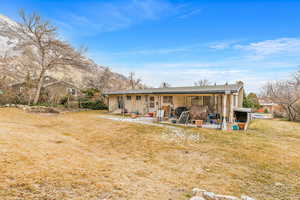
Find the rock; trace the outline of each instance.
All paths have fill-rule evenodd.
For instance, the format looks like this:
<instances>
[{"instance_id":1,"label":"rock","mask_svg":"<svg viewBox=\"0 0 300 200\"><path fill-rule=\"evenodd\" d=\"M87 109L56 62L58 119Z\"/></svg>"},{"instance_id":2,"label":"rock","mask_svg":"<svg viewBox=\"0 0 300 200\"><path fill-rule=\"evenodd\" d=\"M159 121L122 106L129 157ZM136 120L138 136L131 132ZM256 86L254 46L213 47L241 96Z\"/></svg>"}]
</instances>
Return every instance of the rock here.
<instances>
[{"instance_id":1,"label":"rock","mask_svg":"<svg viewBox=\"0 0 300 200\"><path fill-rule=\"evenodd\" d=\"M215 200L239 200L239 198L233 196L223 195L215 195Z\"/></svg>"},{"instance_id":2,"label":"rock","mask_svg":"<svg viewBox=\"0 0 300 200\"><path fill-rule=\"evenodd\" d=\"M207 200L216 200L215 195L215 193L211 192L206 192L208 191L204 192L203 193L203 197Z\"/></svg>"},{"instance_id":3,"label":"rock","mask_svg":"<svg viewBox=\"0 0 300 200\"><path fill-rule=\"evenodd\" d=\"M241 198L243 200L255 200L255 199L245 195L242 195Z\"/></svg>"},{"instance_id":4,"label":"rock","mask_svg":"<svg viewBox=\"0 0 300 200\"><path fill-rule=\"evenodd\" d=\"M193 188L192 193L194 194L192 195L199 196L203 196L203 193L207 191L202 189L197 188Z\"/></svg>"},{"instance_id":5,"label":"rock","mask_svg":"<svg viewBox=\"0 0 300 200\"><path fill-rule=\"evenodd\" d=\"M205 200L203 197L195 196L191 198L189 199L191 200Z\"/></svg>"},{"instance_id":6,"label":"rock","mask_svg":"<svg viewBox=\"0 0 300 200\"><path fill-rule=\"evenodd\" d=\"M275 186L279 187L282 186L283 186L283 184L279 182L275 182Z\"/></svg>"},{"instance_id":7,"label":"rock","mask_svg":"<svg viewBox=\"0 0 300 200\"><path fill-rule=\"evenodd\" d=\"M54 108L42 106L33 106L25 108L25 111L29 112L38 113L58 113L60 112L54 109Z\"/></svg>"},{"instance_id":8,"label":"rock","mask_svg":"<svg viewBox=\"0 0 300 200\"><path fill-rule=\"evenodd\" d=\"M189 200L255 200L255 199L245 195L242 195L241 198L240 198L233 196L228 195L214 194L216 193L206 191L202 189L196 188L195 187L192 191L192 192L194 196Z\"/></svg>"}]
</instances>

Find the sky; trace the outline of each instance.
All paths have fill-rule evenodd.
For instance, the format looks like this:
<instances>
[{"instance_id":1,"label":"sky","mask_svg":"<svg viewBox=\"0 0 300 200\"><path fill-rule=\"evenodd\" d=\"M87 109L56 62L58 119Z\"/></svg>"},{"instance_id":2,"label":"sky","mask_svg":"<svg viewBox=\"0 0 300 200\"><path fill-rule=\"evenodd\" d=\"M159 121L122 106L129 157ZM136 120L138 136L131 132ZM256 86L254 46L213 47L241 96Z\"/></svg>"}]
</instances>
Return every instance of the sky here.
<instances>
[{"instance_id":1,"label":"sky","mask_svg":"<svg viewBox=\"0 0 300 200\"><path fill-rule=\"evenodd\" d=\"M93 59L99 65L109 67L114 71L127 75L131 72L135 72L136 76L149 86L158 87L163 81L167 82L172 86L192 86L197 80L208 79L211 83L223 84L227 82L232 83L241 80L245 83L246 91L259 92L263 84L270 81L287 79L299 68L300 62L300 1L240 0L197 0L193 1L181 0L46 0L0 0L0 13L19 22L18 11L23 8L26 12L37 12L45 19L50 21L57 26L62 39L67 41L77 48L83 45L88 47L87 56Z\"/></svg>"}]
</instances>

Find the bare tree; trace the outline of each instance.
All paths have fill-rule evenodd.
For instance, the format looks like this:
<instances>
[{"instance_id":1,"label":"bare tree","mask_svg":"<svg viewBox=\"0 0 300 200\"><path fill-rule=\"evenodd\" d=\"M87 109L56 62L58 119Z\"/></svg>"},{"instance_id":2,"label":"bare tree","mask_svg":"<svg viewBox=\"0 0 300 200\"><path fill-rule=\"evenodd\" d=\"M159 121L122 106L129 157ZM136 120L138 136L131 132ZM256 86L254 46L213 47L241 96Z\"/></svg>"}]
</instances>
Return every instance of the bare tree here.
<instances>
[{"instance_id":1,"label":"bare tree","mask_svg":"<svg viewBox=\"0 0 300 200\"><path fill-rule=\"evenodd\" d=\"M89 76L85 78L88 87L96 89L102 92L107 89L111 89L109 87L110 81L113 75L113 73L109 67L104 67L102 71L102 68L101 70L97 68L96 68L94 72L94 76Z\"/></svg>"},{"instance_id":2,"label":"bare tree","mask_svg":"<svg viewBox=\"0 0 300 200\"><path fill-rule=\"evenodd\" d=\"M113 75L112 72L109 67L105 67L102 73L99 78L99 82L100 86L99 88L102 93L105 89L109 89L109 83L112 76Z\"/></svg>"},{"instance_id":3,"label":"bare tree","mask_svg":"<svg viewBox=\"0 0 300 200\"><path fill-rule=\"evenodd\" d=\"M20 11L20 17L22 22L17 25L19 26L12 26L8 24L2 24L0 34L9 35L13 37L18 39L17 49L21 52L22 56L27 58L30 62L28 67L35 69L37 73L37 79L36 90L34 99L33 103L37 103L39 101L41 92L44 82L44 78L48 71L53 70L64 67L67 65L81 65L85 62L82 56L83 49L82 51L76 51L67 43L59 40L57 33L57 29L47 21L43 21L40 16L34 13L27 15L24 11Z\"/></svg>"},{"instance_id":4,"label":"bare tree","mask_svg":"<svg viewBox=\"0 0 300 200\"><path fill-rule=\"evenodd\" d=\"M135 74L134 72L130 72L128 77L131 90L132 89L136 89L140 84L141 86L141 79L139 78L135 78Z\"/></svg>"},{"instance_id":5,"label":"bare tree","mask_svg":"<svg viewBox=\"0 0 300 200\"><path fill-rule=\"evenodd\" d=\"M162 82L160 86L160 88L167 88L171 87L171 84L170 84L166 82Z\"/></svg>"},{"instance_id":6,"label":"bare tree","mask_svg":"<svg viewBox=\"0 0 300 200\"><path fill-rule=\"evenodd\" d=\"M300 98L300 81L299 83L300 78L300 74L298 71L298 75L296 74L293 78L292 80L280 81L270 82L263 86L262 91L262 97L267 98L273 102L278 104L282 106L286 113L289 121L294 121L297 119L297 115L300 115L300 111L297 106L299 104Z\"/></svg>"},{"instance_id":7,"label":"bare tree","mask_svg":"<svg viewBox=\"0 0 300 200\"><path fill-rule=\"evenodd\" d=\"M210 83L210 81L206 79L201 79L203 80L199 80L194 83L196 87L197 86L208 86Z\"/></svg>"},{"instance_id":8,"label":"bare tree","mask_svg":"<svg viewBox=\"0 0 300 200\"><path fill-rule=\"evenodd\" d=\"M293 75L294 84L298 85L299 87L300 83L300 69L295 73Z\"/></svg>"}]
</instances>

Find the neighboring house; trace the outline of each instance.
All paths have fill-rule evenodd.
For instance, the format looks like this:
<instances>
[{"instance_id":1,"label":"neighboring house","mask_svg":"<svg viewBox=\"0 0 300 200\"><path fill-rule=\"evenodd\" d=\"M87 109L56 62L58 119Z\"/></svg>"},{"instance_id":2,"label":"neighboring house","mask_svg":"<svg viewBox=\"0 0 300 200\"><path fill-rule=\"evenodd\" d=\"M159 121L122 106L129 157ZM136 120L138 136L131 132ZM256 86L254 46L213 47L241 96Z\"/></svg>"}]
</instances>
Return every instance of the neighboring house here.
<instances>
[{"instance_id":1,"label":"neighboring house","mask_svg":"<svg viewBox=\"0 0 300 200\"><path fill-rule=\"evenodd\" d=\"M242 81L235 84L214 85L204 86L180 87L156 88L148 89L128 90L109 92L105 93L108 97L109 111L113 112L119 109L123 109L130 113L132 112L136 112L140 114L146 114L150 112L157 112L165 106L169 106L173 109L180 107L190 107L194 105L213 107L213 112L223 117L224 116L229 122L233 122L234 107L242 107L244 89Z\"/></svg>"},{"instance_id":2,"label":"neighboring house","mask_svg":"<svg viewBox=\"0 0 300 200\"><path fill-rule=\"evenodd\" d=\"M259 112L266 112L267 110L267 113L276 114L280 115L281 114L284 112L282 108L279 104L275 103L274 104L271 100L264 98L260 98L259 101L260 106L262 106L256 111Z\"/></svg>"},{"instance_id":3,"label":"neighboring house","mask_svg":"<svg viewBox=\"0 0 300 200\"><path fill-rule=\"evenodd\" d=\"M81 94L80 90L75 86L72 84L65 81L55 79L55 78L48 76L47 75L44 79L44 84L42 90L42 94L46 94L49 100L54 103L59 103L59 102L62 98L67 96L72 97L74 98L72 99L77 99ZM16 84L12 86L15 91L19 93L21 93L26 89L26 85L28 85L24 82ZM36 80L34 80L32 84L36 84Z\"/></svg>"},{"instance_id":4,"label":"neighboring house","mask_svg":"<svg viewBox=\"0 0 300 200\"><path fill-rule=\"evenodd\" d=\"M63 98L64 97L69 96L74 98L77 99L81 93L79 89L77 87L70 83L63 81L55 81L55 82L44 84L44 89L48 95L50 99L51 102L54 102L59 103L59 100Z\"/></svg>"}]
</instances>

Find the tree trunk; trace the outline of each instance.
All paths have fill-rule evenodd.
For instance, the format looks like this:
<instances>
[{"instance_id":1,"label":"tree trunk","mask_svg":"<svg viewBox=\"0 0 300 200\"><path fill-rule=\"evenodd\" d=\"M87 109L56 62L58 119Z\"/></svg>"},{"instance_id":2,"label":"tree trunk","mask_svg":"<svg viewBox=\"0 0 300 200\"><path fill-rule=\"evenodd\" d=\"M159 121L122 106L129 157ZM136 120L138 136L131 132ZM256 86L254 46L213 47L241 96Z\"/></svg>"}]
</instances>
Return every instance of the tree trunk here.
<instances>
[{"instance_id":1,"label":"tree trunk","mask_svg":"<svg viewBox=\"0 0 300 200\"><path fill-rule=\"evenodd\" d=\"M33 95L29 94L28 106L30 106L31 102L32 96Z\"/></svg>"},{"instance_id":2,"label":"tree trunk","mask_svg":"<svg viewBox=\"0 0 300 200\"><path fill-rule=\"evenodd\" d=\"M39 78L37 87L35 97L33 103L36 104L37 104L40 98L41 90L43 86L44 79L44 75L45 73L46 72L42 71Z\"/></svg>"}]
</instances>

